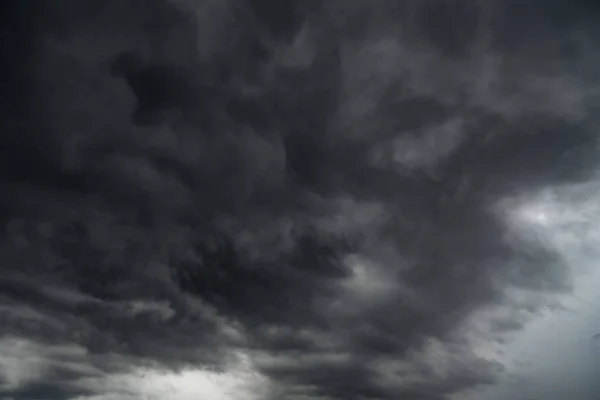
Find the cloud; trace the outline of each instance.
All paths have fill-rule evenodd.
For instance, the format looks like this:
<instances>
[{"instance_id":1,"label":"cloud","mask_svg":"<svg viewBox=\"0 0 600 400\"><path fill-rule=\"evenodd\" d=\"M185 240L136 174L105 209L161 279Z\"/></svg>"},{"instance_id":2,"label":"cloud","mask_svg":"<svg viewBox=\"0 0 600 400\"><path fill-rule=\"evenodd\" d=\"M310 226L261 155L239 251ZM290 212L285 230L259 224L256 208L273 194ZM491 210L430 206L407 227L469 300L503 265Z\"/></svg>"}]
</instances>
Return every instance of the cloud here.
<instances>
[{"instance_id":1,"label":"cloud","mask_svg":"<svg viewBox=\"0 0 600 400\"><path fill-rule=\"evenodd\" d=\"M34 17L38 23L18 49L3 41L1 52L14 62L1 71L12 84L1 100L12 107L3 117L0 217L3 231L0 247L4 267L0 285L0 323L3 340L35 346L4 358L2 396L63 399L161 395L164 387L146 386L142 395L132 374L144 369L176 379L208 369L215 376L227 377L235 369L226 361L232 352L249 361L246 371L265 385L234 385L239 396L342 399L441 398L496 381L502 374L501 364L478 353L477 344L503 340L518 331L557 295L571 291L573 270L558 237L549 238L524 224L559 224L566 212L541 202L540 210L523 206L559 187L595 180L597 145L593 115L596 53L584 44L596 34L587 16L596 10L580 1L554 23L555 4L489 1L486 6L433 0L417 4L334 2L284 2L290 22L285 30L273 21L270 1L149 1L65 2L33 11L15 4L4 27L15 36L30 28L24 22ZM120 77L110 74L116 56L131 51L140 56L144 66ZM152 103L158 113L143 125L134 115L159 92L175 101ZM189 98L185 86L203 92ZM186 118L198 112L211 120Z\"/></svg>"}]
</instances>

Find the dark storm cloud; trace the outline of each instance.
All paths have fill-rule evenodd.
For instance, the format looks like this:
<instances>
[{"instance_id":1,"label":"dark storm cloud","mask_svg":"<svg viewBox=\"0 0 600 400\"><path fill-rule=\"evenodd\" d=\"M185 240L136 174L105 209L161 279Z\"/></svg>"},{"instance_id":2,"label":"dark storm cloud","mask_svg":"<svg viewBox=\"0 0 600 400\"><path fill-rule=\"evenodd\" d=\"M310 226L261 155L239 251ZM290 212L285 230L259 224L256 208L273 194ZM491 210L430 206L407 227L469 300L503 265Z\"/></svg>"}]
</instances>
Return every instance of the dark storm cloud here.
<instances>
[{"instance_id":1,"label":"dark storm cloud","mask_svg":"<svg viewBox=\"0 0 600 400\"><path fill-rule=\"evenodd\" d=\"M29 338L48 345L80 344L95 356L121 354L132 366L154 361L175 369L191 364L216 367L225 349L251 349L262 372L285 390L334 399L437 398L495 380L500 366L477 357L459 329L468 317L486 305L503 303L507 287L551 293L569 290L569 269L556 250L539 241L517 242L506 221L492 210L498 201L548 187L589 179L595 168L596 138L590 107L596 57L584 44L593 37L593 4L572 3L558 21L556 3L528 2L379 2L375 5L354 2L230 1L63 1L30 9L15 4L2 26L11 38L3 41L3 56L13 61L2 70L9 89L3 92L3 118L1 190L3 276L0 280L1 332L7 337ZM13 398L75 398L77 372L61 370L8 390ZM516 315L492 323L494 333L520 329L522 322Z\"/></svg>"}]
</instances>

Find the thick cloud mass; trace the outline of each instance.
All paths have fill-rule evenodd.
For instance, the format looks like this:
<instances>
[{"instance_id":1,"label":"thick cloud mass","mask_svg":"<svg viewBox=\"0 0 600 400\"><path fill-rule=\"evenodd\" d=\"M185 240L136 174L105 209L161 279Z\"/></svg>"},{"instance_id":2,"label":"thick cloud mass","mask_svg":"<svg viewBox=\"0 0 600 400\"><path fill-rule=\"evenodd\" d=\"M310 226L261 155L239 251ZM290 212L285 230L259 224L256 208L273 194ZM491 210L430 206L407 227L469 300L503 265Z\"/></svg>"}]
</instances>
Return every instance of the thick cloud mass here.
<instances>
[{"instance_id":1,"label":"thick cloud mass","mask_svg":"<svg viewBox=\"0 0 600 400\"><path fill-rule=\"evenodd\" d=\"M533 234L522 238L497 206L507 199L524 199L540 190L590 180L596 171L597 139L594 111L599 58L594 46L599 9L593 1L508 1L188 0L41 1L4 1L1 43L3 80L0 149L0 205L2 272L0 279L0 332L5 340L27 340L49 350L77 344L87 355L47 350L48 365L34 368L15 355L28 376L1 374L0 394L19 399L68 399L106 393L113 389L82 384L86 379L150 365L179 370L192 366L219 370L232 349L250 355L258 372L270 381L273 399L438 399L497 380L502 366L477 354L465 322L483 308L507 304L513 312L488 324L489 340L523 326L517 314L524 306L535 312L536 302L514 305L509 294L517 290L544 296L571 290L570 269L557 250Z\"/></svg>"}]
</instances>

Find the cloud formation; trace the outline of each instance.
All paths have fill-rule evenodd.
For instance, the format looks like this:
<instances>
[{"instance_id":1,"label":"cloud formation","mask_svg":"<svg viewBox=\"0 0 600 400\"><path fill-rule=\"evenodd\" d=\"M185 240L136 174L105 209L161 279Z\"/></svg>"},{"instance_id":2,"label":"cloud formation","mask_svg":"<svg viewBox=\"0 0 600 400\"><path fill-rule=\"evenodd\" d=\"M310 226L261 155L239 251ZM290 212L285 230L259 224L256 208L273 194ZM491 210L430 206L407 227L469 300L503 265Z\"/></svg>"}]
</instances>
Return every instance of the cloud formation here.
<instances>
[{"instance_id":1,"label":"cloud formation","mask_svg":"<svg viewBox=\"0 0 600 400\"><path fill-rule=\"evenodd\" d=\"M571 290L570 267L554 244L516 230L504 205L551 188L595 179L597 150L594 115L598 56L588 44L596 35L593 19L600 10L591 2L573 2L564 10L556 2L476 1L363 2L343 1L192 0L62 1L40 5L33 1L8 2L3 17L2 72L4 79L0 172L3 274L0 280L0 346L37 346L3 356L0 394L17 399L73 399L127 392L90 382L144 368L178 372L195 368L223 371L232 352L246 355L269 388L267 396L280 399L437 399L497 381L503 366L476 353L468 319L488 307L505 305L507 312L491 319L485 333L491 341L524 326L523 309L531 313L549 296ZM515 292L539 300L515 305Z\"/></svg>"}]
</instances>

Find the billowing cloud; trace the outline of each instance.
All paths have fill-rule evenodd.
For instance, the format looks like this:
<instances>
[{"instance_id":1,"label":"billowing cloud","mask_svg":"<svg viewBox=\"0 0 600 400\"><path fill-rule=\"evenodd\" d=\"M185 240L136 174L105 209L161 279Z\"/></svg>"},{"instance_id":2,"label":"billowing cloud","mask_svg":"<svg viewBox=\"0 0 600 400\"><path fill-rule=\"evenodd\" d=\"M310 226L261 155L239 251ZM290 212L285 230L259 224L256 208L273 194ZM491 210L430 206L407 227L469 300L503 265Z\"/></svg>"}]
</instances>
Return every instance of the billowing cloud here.
<instances>
[{"instance_id":1,"label":"billowing cloud","mask_svg":"<svg viewBox=\"0 0 600 400\"><path fill-rule=\"evenodd\" d=\"M183 397L309 399L439 399L498 381L504 366L481 352L481 342L498 343L516 333L556 296L571 291L574 275L562 244L534 227L557 222L566 211L536 200L557 188L595 180L597 144L595 113L598 58L590 42L597 37L593 17L599 11L592 3L572 2L565 10L553 2L427 0L404 2L213 0L62 1L31 7L28 2L10 2L3 23L4 80L0 175L3 273L0 278L1 394L16 399L99 399L174 396ZM184 386L193 379L199 391L169 392L169 385Z\"/></svg>"}]
</instances>

